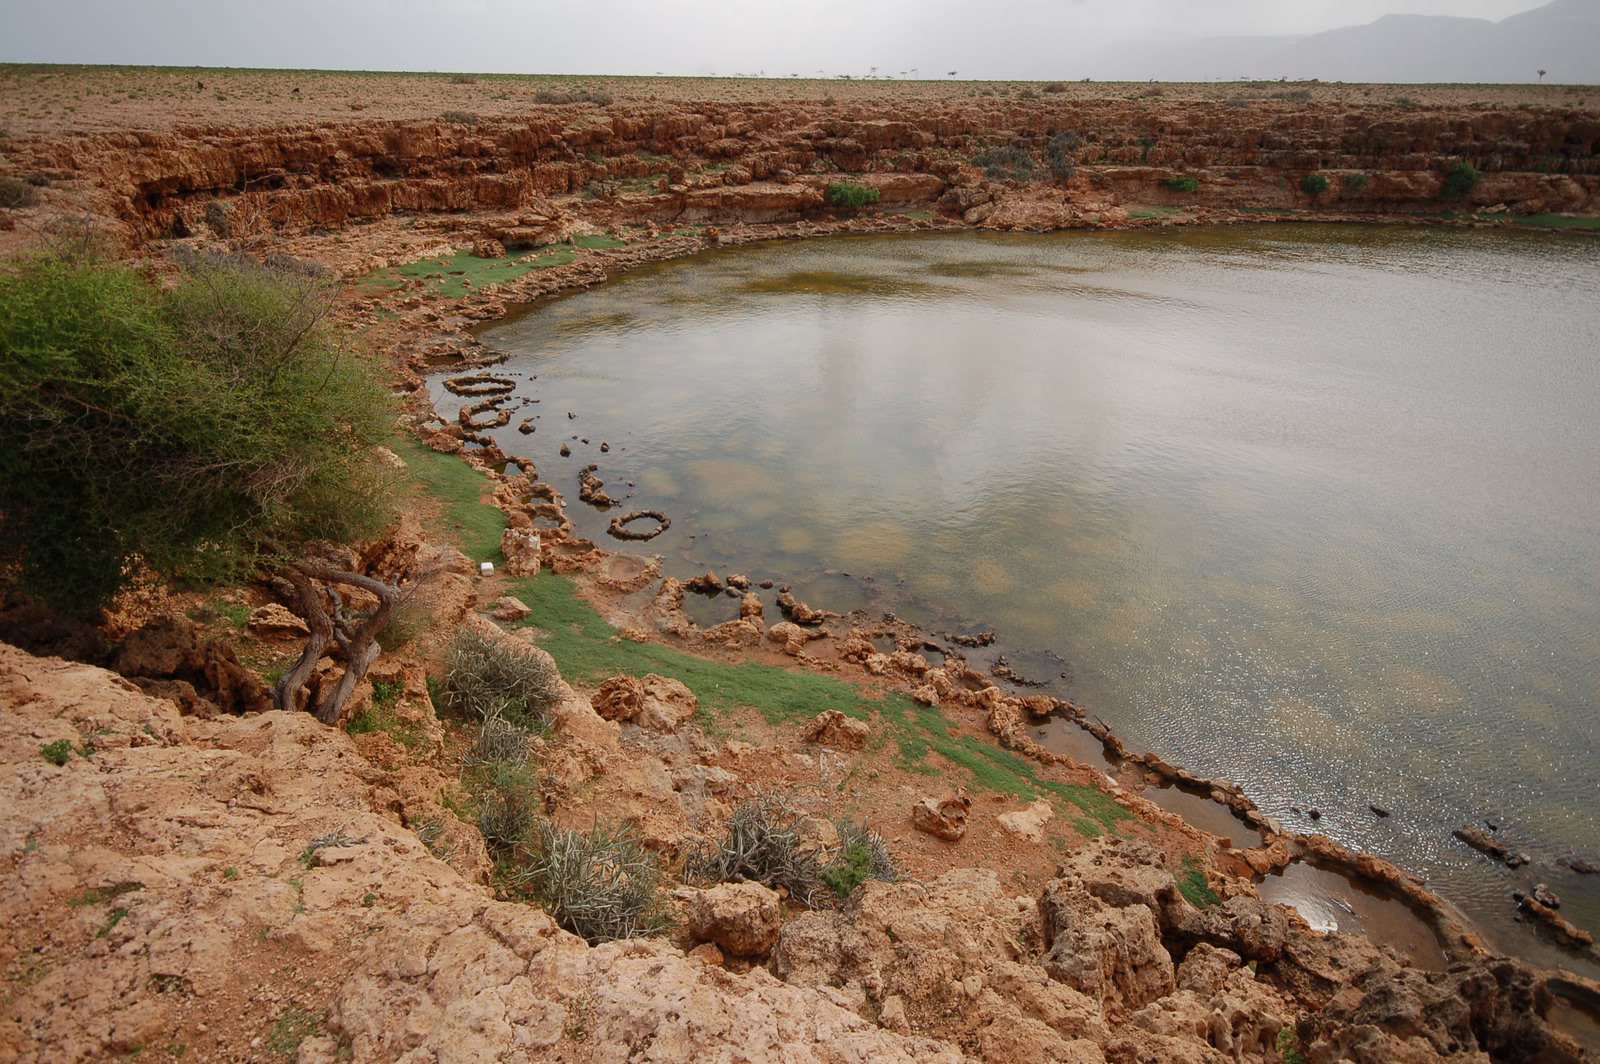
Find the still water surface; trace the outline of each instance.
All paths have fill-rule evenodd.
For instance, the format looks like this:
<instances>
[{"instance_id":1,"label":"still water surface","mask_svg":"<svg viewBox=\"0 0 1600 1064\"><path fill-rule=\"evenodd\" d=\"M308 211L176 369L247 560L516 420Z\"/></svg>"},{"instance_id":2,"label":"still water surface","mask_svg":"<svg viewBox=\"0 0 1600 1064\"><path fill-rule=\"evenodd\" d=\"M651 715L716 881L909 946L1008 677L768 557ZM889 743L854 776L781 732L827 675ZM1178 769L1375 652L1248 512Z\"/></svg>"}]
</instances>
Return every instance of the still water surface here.
<instances>
[{"instance_id":1,"label":"still water surface","mask_svg":"<svg viewBox=\"0 0 1600 1064\"><path fill-rule=\"evenodd\" d=\"M590 461L626 508L661 508L674 517L671 532L646 546L680 575L711 566L789 581L813 606L891 610L940 630L993 624L1015 667L1090 707L1127 739L1202 773L1230 777L1293 830L1320 830L1417 871L1473 915L1500 947L1554 961L1564 956L1511 920L1510 889L1545 880L1565 899L1568 918L1600 932L1600 884L1554 865L1570 849L1600 860L1600 242L1558 235L1389 228L1266 226L1110 234L839 238L715 253L634 273L600 289L552 301L486 332L531 401L497 437L506 453L526 455L568 496L581 530L601 541L607 517L576 503L576 471ZM1450 829L1488 816L1540 861L1532 872L1511 873L1452 841ZM537 416L531 437L514 431L522 416ZM434 388L447 417L461 401Z\"/></svg>"}]
</instances>

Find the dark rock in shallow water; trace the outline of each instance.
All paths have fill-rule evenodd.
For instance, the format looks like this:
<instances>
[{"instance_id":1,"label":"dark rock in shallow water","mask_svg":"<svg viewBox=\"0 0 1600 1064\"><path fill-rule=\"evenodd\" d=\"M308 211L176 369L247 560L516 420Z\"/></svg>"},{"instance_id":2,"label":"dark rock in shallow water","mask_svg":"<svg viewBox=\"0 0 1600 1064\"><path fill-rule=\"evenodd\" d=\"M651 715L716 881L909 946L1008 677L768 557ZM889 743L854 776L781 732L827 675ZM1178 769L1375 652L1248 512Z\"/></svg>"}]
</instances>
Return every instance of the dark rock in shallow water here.
<instances>
[{"instance_id":1,"label":"dark rock in shallow water","mask_svg":"<svg viewBox=\"0 0 1600 1064\"><path fill-rule=\"evenodd\" d=\"M1370 804L1369 809L1377 816L1381 818L1388 818L1391 814L1387 808L1375 804Z\"/></svg>"},{"instance_id":2,"label":"dark rock in shallow water","mask_svg":"<svg viewBox=\"0 0 1600 1064\"><path fill-rule=\"evenodd\" d=\"M1320 820L1322 814L1318 808L1312 808L1308 810L1308 816L1313 820Z\"/></svg>"}]
</instances>

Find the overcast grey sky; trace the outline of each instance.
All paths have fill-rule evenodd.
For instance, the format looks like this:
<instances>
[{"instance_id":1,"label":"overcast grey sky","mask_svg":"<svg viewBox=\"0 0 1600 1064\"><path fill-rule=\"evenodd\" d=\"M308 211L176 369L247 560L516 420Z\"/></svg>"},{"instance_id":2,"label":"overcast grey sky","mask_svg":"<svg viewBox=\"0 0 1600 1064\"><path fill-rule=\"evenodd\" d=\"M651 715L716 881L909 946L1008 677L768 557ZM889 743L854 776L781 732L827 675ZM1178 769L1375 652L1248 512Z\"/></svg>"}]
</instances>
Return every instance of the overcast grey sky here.
<instances>
[{"instance_id":1,"label":"overcast grey sky","mask_svg":"<svg viewBox=\"0 0 1600 1064\"><path fill-rule=\"evenodd\" d=\"M1116 40L1146 36L1303 33L1366 22L1392 11L1499 19L1540 5L1541 0L925 0L468 0L0 0L0 60L104 63L506 72L723 74L864 73L873 65L890 74L917 68L926 76L954 69L969 77L1073 77L1075 64Z\"/></svg>"}]
</instances>

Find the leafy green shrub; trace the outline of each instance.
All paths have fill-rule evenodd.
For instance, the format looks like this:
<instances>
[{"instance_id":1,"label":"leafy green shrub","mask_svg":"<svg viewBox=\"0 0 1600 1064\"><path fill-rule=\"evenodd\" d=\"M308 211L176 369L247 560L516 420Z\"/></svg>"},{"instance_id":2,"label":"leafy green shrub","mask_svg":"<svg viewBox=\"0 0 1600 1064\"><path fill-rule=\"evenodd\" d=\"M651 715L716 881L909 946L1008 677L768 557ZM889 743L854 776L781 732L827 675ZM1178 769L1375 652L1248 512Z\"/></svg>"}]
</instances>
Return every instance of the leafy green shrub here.
<instances>
[{"instance_id":1,"label":"leafy green shrub","mask_svg":"<svg viewBox=\"0 0 1600 1064\"><path fill-rule=\"evenodd\" d=\"M653 934L665 929L670 924L661 891L663 877L658 863L625 827L615 829L598 825L586 833L542 823L533 832L533 841L525 861L510 874L515 886L532 894L560 926L593 944Z\"/></svg>"},{"instance_id":2,"label":"leafy green shrub","mask_svg":"<svg viewBox=\"0 0 1600 1064\"><path fill-rule=\"evenodd\" d=\"M377 530L388 515L386 489L371 450L392 432L391 402L372 364L340 347L324 320L333 290L306 273L227 257L192 257L174 286L164 289L133 270L83 257L30 258L0 270L0 473L6 520L0 526L0 561L20 587L63 611L90 615L111 599L140 563L158 575L200 581L234 578L315 538L345 541Z\"/></svg>"},{"instance_id":3,"label":"leafy green shrub","mask_svg":"<svg viewBox=\"0 0 1600 1064\"><path fill-rule=\"evenodd\" d=\"M1047 145L1047 160L1053 178L1059 182L1068 182L1075 172L1076 162L1076 151L1081 144L1081 140L1075 133L1064 131L1053 134Z\"/></svg>"},{"instance_id":4,"label":"leafy green shrub","mask_svg":"<svg viewBox=\"0 0 1600 1064\"><path fill-rule=\"evenodd\" d=\"M881 197L878 189L858 184L841 182L829 184L826 191L826 201L830 206L851 210L858 210L867 205L877 203Z\"/></svg>"},{"instance_id":5,"label":"leafy green shrub","mask_svg":"<svg viewBox=\"0 0 1600 1064\"><path fill-rule=\"evenodd\" d=\"M822 880L822 864L816 852L805 847L797 826L800 816L777 797L765 796L741 802L733 811L722 843L687 855L684 878L693 881L733 882L746 879L787 890L791 898L809 907L816 905Z\"/></svg>"},{"instance_id":6,"label":"leafy green shrub","mask_svg":"<svg viewBox=\"0 0 1600 1064\"><path fill-rule=\"evenodd\" d=\"M1006 145L987 149L972 158L973 164L983 169L988 177L994 180L1028 181L1032 177L1036 164L1031 154L1024 149L1015 145Z\"/></svg>"},{"instance_id":7,"label":"leafy green shrub","mask_svg":"<svg viewBox=\"0 0 1600 1064\"><path fill-rule=\"evenodd\" d=\"M894 882L900 877L886 840L875 831L861 823L845 820L836 824L841 842L840 848L834 859L821 874L822 881L842 901L848 899L865 881L872 880Z\"/></svg>"},{"instance_id":8,"label":"leafy green shrub","mask_svg":"<svg viewBox=\"0 0 1600 1064\"><path fill-rule=\"evenodd\" d=\"M1482 180L1482 175L1470 162L1460 161L1453 165L1444 178L1441 195L1448 199L1463 199L1475 190Z\"/></svg>"},{"instance_id":9,"label":"leafy green shrub","mask_svg":"<svg viewBox=\"0 0 1600 1064\"><path fill-rule=\"evenodd\" d=\"M38 200L37 188L27 181L16 177L6 176L0 178L0 208L17 209L34 205Z\"/></svg>"},{"instance_id":10,"label":"leafy green shrub","mask_svg":"<svg viewBox=\"0 0 1600 1064\"><path fill-rule=\"evenodd\" d=\"M1166 179L1163 183L1167 189L1175 192L1187 194L1196 192L1199 186L1198 178L1190 176L1178 176Z\"/></svg>"},{"instance_id":11,"label":"leafy green shrub","mask_svg":"<svg viewBox=\"0 0 1600 1064\"><path fill-rule=\"evenodd\" d=\"M59 767L67 764L72 754L72 746L70 741L62 739L39 746L40 753L47 761Z\"/></svg>"},{"instance_id":12,"label":"leafy green shrub","mask_svg":"<svg viewBox=\"0 0 1600 1064\"><path fill-rule=\"evenodd\" d=\"M561 677L549 655L469 628L458 633L447 655L446 673L441 692L444 710L484 721L497 717L526 730L541 730L548 722L548 711L559 700Z\"/></svg>"},{"instance_id":13,"label":"leafy green shrub","mask_svg":"<svg viewBox=\"0 0 1600 1064\"><path fill-rule=\"evenodd\" d=\"M1366 190L1370 183L1370 175L1363 173L1348 173L1341 177L1343 192L1346 196L1358 197Z\"/></svg>"},{"instance_id":14,"label":"leafy green shrub","mask_svg":"<svg viewBox=\"0 0 1600 1064\"><path fill-rule=\"evenodd\" d=\"M1300 183L1301 190L1310 197L1315 198L1325 193L1330 188L1330 182L1327 176L1319 173L1313 173L1304 175Z\"/></svg>"}]
</instances>

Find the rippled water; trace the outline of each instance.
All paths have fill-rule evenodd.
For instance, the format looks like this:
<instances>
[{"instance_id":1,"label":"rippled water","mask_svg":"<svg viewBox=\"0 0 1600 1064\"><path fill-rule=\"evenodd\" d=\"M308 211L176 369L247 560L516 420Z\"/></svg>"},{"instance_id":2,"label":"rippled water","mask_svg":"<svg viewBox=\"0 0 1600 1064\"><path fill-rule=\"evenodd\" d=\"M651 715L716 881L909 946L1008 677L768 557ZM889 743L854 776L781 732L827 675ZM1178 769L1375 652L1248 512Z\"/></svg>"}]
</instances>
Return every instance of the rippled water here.
<instances>
[{"instance_id":1,"label":"rippled water","mask_svg":"<svg viewBox=\"0 0 1600 1064\"><path fill-rule=\"evenodd\" d=\"M499 324L484 339L510 353L538 432L496 434L507 453L528 455L567 495L582 530L601 539L607 518L575 502L578 467L596 461L612 495L672 514L672 531L646 546L681 574L710 565L790 581L813 606L888 609L933 626L994 625L1015 668L1090 706L1128 740L1204 773L1230 777L1292 829L1319 830L1419 871L1478 920L1499 946L1554 961L1564 956L1511 921L1510 889L1545 880L1565 898L1568 918L1600 931L1600 883L1554 867L1564 847L1600 860L1600 732L1600 241L1558 235L1416 229L1292 226L1086 234L843 238L720 252L639 272ZM1541 861L1530 873L1501 869L1449 838L1453 826L1487 817ZM436 389L447 415L461 402ZM1317 824L1290 810L1320 808Z\"/></svg>"}]
</instances>

